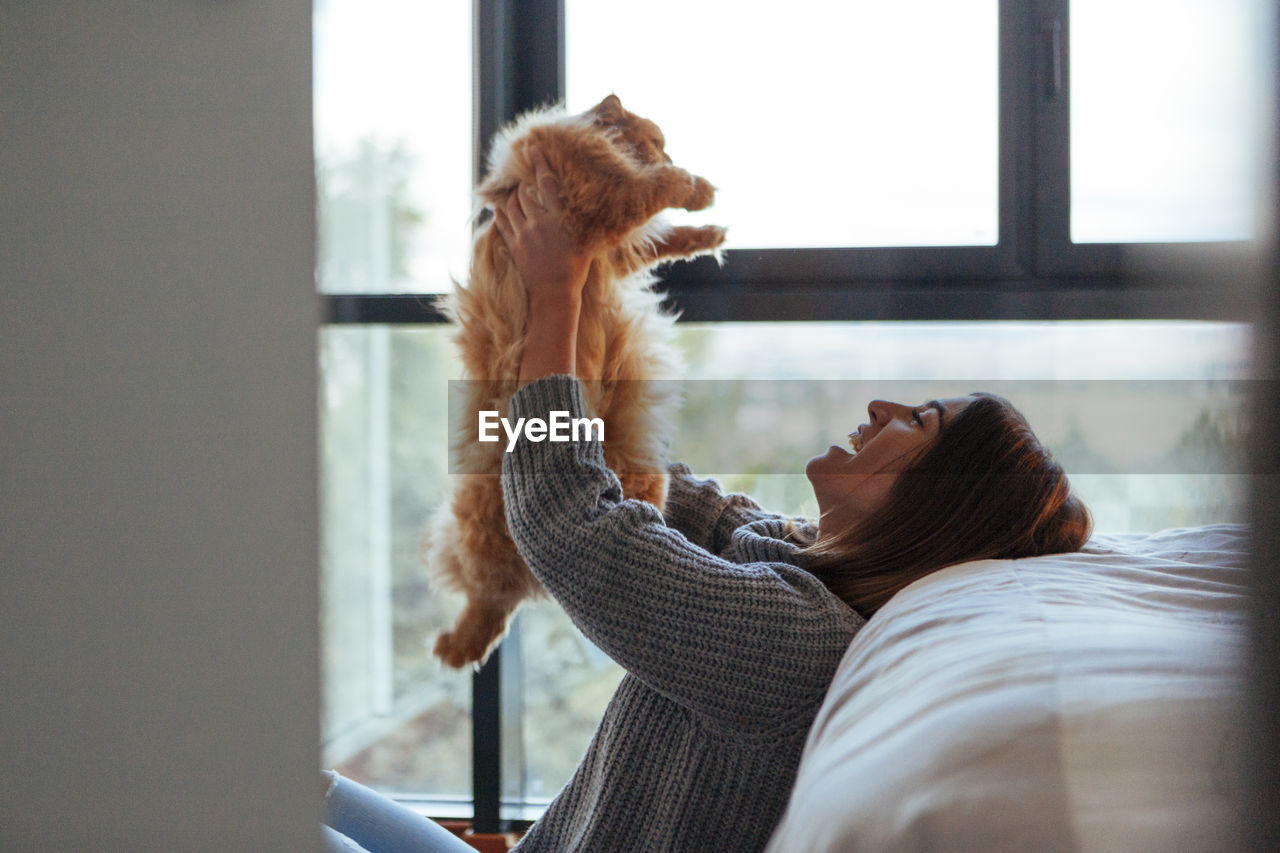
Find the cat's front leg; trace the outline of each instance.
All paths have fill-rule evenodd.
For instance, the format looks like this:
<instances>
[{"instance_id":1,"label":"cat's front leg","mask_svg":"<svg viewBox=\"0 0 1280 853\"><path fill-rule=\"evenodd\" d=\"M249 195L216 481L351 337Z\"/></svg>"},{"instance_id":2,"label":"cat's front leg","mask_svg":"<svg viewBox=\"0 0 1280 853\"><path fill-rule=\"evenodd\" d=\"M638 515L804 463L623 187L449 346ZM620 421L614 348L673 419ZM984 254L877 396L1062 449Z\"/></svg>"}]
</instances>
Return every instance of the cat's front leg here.
<instances>
[{"instance_id":1,"label":"cat's front leg","mask_svg":"<svg viewBox=\"0 0 1280 853\"><path fill-rule=\"evenodd\" d=\"M618 243L626 234L667 208L683 208L693 211L707 207L714 198L715 188L705 180L677 167L662 165L631 171L629 166L619 166L615 172L601 175L599 179L579 186L567 179L562 186L562 193L566 198L566 208L571 212L568 224L577 244L588 251Z\"/></svg>"},{"instance_id":2,"label":"cat's front leg","mask_svg":"<svg viewBox=\"0 0 1280 853\"><path fill-rule=\"evenodd\" d=\"M663 207L681 208L690 211L697 211L705 209L714 201L715 188L708 180L677 167L662 167L661 174L657 182L661 188L660 195L664 203Z\"/></svg>"},{"instance_id":3,"label":"cat's front leg","mask_svg":"<svg viewBox=\"0 0 1280 853\"><path fill-rule=\"evenodd\" d=\"M726 230L719 226L710 225L706 226L674 226L654 240L651 246L644 246L645 260L650 263L665 259L678 258L691 258L714 251L723 244L726 236Z\"/></svg>"}]
</instances>

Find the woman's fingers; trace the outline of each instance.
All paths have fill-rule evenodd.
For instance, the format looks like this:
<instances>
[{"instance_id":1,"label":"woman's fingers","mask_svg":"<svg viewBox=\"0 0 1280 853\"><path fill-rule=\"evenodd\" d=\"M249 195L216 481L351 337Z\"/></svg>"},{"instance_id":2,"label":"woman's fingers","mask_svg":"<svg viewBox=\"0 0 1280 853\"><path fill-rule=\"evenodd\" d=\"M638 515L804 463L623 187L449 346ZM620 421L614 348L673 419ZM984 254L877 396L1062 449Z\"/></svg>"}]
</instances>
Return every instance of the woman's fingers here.
<instances>
[{"instance_id":1,"label":"woman's fingers","mask_svg":"<svg viewBox=\"0 0 1280 853\"><path fill-rule=\"evenodd\" d=\"M519 187L520 202L522 209L528 211L530 215L537 215L538 212L544 213L548 211L548 208L544 198L540 198L537 190L533 185L526 183L521 183Z\"/></svg>"},{"instance_id":2,"label":"woman's fingers","mask_svg":"<svg viewBox=\"0 0 1280 853\"><path fill-rule=\"evenodd\" d=\"M541 197L544 209L557 217L562 213L562 207L560 202L558 181L551 171L543 153L537 146L530 146L529 151L530 160L533 167L534 181L538 193Z\"/></svg>"},{"instance_id":3,"label":"woman's fingers","mask_svg":"<svg viewBox=\"0 0 1280 853\"><path fill-rule=\"evenodd\" d=\"M563 207L560 202L558 181L552 173L541 150L535 146L530 146L528 152L533 171L533 181L524 181L510 191L502 203L494 205L494 225L509 248L516 248L535 238L536 233L545 232L549 235L553 229L558 235L562 227L560 223Z\"/></svg>"},{"instance_id":4,"label":"woman's fingers","mask_svg":"<svg viewBox=\"0 0 1280 853\"><path fill-rule=\"evenodd\" d=\"M509 248L513 240L514 236L509 218L501 206L494 207L494 225Z\"/></svg>"},{"instance_id":5,"label":"woman's fingers","mask_svg":"<svg viewBox=\"0 0 1280 853\"><path fill-rule=\"evenodd\" d=\"M528 216L521 203L519 189L518 187L509 193L506 204L506 212L513 226L518 229L524 227L527 220Z\"/></svg>"},{"instance_id":6,"label":"woman's fingers","mask_svg":"<svg viewBox=\"0 0 1280 853\"><path fill-rule=\"evenodd\" d=\"M494 206L494 225L509 248L513 246L531 232L537 223L535 216L542 214L542 209L529 184L522 184L509 193L505 202Z\"/></svg>"}]
</instances>

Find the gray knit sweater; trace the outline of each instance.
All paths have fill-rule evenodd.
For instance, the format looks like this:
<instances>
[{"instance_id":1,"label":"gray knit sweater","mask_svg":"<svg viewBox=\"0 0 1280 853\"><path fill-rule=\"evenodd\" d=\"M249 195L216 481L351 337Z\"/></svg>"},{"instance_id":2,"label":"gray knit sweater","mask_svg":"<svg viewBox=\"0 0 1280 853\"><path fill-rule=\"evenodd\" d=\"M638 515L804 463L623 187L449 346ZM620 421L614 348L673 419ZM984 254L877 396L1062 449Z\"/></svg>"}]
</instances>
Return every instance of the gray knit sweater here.
<instances>
[{"instance_id":1,"label":"gray knit sweater","mask_svg":"<svg viewBox=\"0 0 1280 853\"><path fill-rule=\"evenodd\" d=\"M806 736L843 652L864 620L796 563L796 545L783 539L788 519L766 513L744 495L723 495L714 482L694 480L685 466L673 466L665 517L650 503L623 499L618 479L604 464L601 442L520 441L504 458L502 475L508 525L522 558L585 635L627 670L575 775L518 846L518 851L591 851L597 853L684 851L757 851L764 847L786 804ZM509 417L548 417L551 410L584 416L580 384L569 376L532 381L513 397Z\"/></svg>"}]
</instances>

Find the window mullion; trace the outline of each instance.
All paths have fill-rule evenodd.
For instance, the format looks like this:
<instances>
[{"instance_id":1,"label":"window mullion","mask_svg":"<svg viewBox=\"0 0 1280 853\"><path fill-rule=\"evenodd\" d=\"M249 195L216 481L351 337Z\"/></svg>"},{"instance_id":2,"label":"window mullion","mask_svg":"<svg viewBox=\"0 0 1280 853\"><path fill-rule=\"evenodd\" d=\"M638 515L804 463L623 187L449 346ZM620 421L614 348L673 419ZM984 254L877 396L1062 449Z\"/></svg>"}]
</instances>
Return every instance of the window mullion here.
<instances>
[{"instance_id":1,"label":"window mullion","mask_svg":"<svg viewBox=\"0 0 1280 853\"><path fill-rule=\"evenodd\" d=\"M1034 45L1028 43L1027 35L1032 25L1034 10L1022 0L1000 0L998 20L999 80L999 130L998 135L999 181L999 221L998 266L1002 278L1013 279L1029 276L1034 265L1034 248L1036 244L1034 199L1036 158L1035 138L1032 132L1035 96L1028 81L1034 80L1037 55Z\"/></svg>"},{"instance_id":2,"label":"window mullion","mask_svg":"<svg viewBox=\"0 0 1280 853\"><path fill-rule=\"evenodd\" d=\"M1070 246L1069 100L1070 96L1067 30L1068 0L1035 0L1033 19L1026 22L1024 31L1033 59L1029 81L1030 103L1034 125L1034 220L1037 273L1067 272L1066 256Z\"/></svg>"}]
</instances>

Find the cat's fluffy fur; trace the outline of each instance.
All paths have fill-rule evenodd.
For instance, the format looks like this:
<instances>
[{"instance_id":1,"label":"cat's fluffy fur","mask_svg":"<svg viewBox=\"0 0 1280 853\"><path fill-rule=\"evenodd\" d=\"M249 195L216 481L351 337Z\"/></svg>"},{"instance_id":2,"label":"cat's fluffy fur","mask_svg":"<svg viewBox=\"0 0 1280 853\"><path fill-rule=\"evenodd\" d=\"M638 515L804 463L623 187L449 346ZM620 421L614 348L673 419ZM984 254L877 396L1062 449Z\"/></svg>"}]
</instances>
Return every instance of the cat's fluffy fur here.
<instances>
[{"instance_id":1,"label":"cat's fluffy fur","mask_svg":"<svg viewBox=\"0 0 1280 853\"><path fill-rule=\"evenodd\" d=\"M520 182L534 180L528 147L536 143L558 181L565 226L578 246L593 255L583 294L576 367L593 414L605 420L605 460L619 476L626 496L663 505L666 488L664 444L672 401L668 384L642 381L674 377L678 361L670 344L673 318L660 310L649 272L660 261L716 252L725 239L723 227L668 226L655 216L668 206L700 211L713 201L713 185L671 164L658 126L625 110L613 94L581 116L550 108L526 114L498 134L490 152L488 175L477 190L481 205L502 205ZM444 307L456 325L465 379L465 403L453 406L453 474L452 502L433 516L425 543L426 561L447 587L466 595L466 606L452 629L438 636L434 653L451 668L481 663L505 632L511 615L522 601L543 591L517 553L505 525L499 476L506 440L481 444L476 430L479 410L497 410L504 418L517 385L527 304L525 290L502 239L490 220L475 236L468 286L455 288Z\"/></svg>"}]
</instances>

